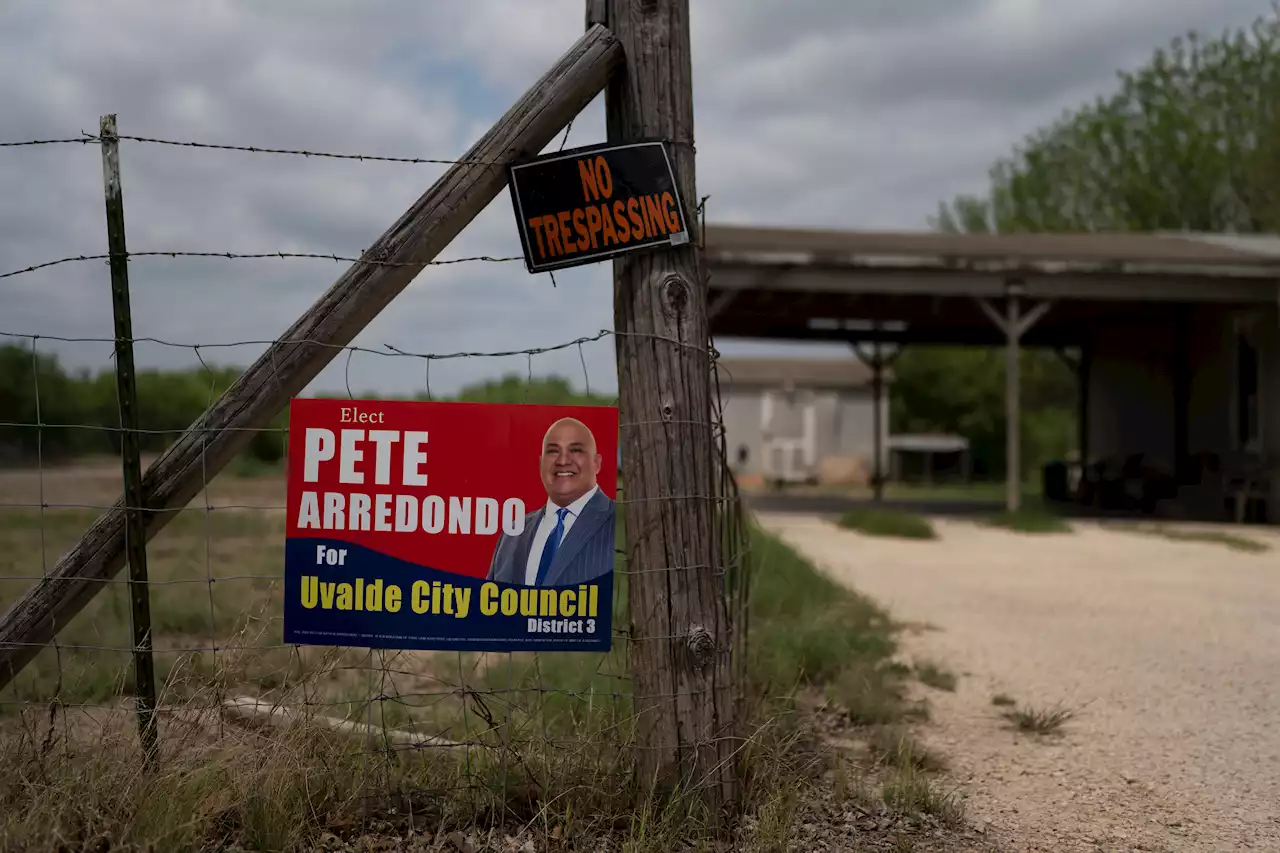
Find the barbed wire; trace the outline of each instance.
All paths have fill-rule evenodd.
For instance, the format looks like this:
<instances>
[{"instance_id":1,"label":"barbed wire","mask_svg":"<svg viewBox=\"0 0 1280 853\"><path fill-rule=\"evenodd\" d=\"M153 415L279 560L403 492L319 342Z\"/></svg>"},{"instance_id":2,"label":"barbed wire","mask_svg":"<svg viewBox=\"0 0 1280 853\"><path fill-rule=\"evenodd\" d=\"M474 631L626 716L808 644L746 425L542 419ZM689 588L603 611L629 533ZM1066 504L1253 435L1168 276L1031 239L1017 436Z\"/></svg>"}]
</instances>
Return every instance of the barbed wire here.
<instances>
[{"instance_id":1,"label":"barbed wire","mask_svg":"<svg viewBox=\"0 0 1280 853\"><path fill-rule=\"evenodd\" d=\"M522 256L493 256L485 255L421 262L395 262L366 257L364 251L358 256L345 256L336 254L277 251L250 253L168 250L152 250L121 253L110 253L68 256L0 274L0 279L13 277L64 264L101 260L109 262L112 258L121 257L127 259L161 257L177 258L186 257L236 260L249 259L313 259L385 267L414 267L421 268L477 262L498 263L507 263L524 260Z\"/></svg>"},{"instance_id":2,"label":"barbed wire","mask_svg":"<svg viewBox=\"0 0 1280 853\"><path fill-rule=\"evenodd\" d=\"M706 353L714 360L718 360L718 351L710 344L695 344L667 336L650 333L623 332L605 329L593 334L556 344L539 347L492 351L462 351L446 353L413 352L388 344L383 344L384 350L355 345L341 345L309 338L254 339L226 342L188 343L174 342L148 336L133 337L123 340L134 343L148 343L171 348L189 349L194 351L252 346L303 345L346 351L349 355L356 353L383 356L398 356L434 361L450 360L462 358L491 358L541 355L576 347L608 337L640 337ZM93 343L114 344L121 339L106 337L77 337L15 332L0 330L0 337L26 340L33 343L43 340L70 343Z\"/></svg>"},{"instance_id":3,"label":"barbed wire","mask_svg":"<svg viewBox=\"0 0 1280 853\"><path fill-rule=\"evenodd\" d=\"M304 149L291 149L260 146L184 141L124 134L117 134L106 139L187 148L234 151L247 153L298 156L306 158L315 158L349 160L365 162L385 162L416 165L504 165L499 161L411 157L316 151ZM0 148L72 144L91 144L104 142L103 136L81 131L81 137L37 139L0 142Z\"/></svg>"}]
</instances>

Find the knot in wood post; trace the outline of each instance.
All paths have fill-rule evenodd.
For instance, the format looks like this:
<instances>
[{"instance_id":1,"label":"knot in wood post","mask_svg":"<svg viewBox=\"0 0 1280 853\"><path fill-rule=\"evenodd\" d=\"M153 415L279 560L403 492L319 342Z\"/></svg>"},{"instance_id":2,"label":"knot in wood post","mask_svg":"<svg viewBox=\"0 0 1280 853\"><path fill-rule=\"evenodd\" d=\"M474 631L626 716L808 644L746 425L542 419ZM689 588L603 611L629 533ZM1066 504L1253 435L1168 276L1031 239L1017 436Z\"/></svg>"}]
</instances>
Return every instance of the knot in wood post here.
<instances>
[{"instance_id":1,"label":"knot in wood post","mask_svg":"<svg viewBox=\"0 0 1280 853\"><path fill-rule=\"evenodd\" d=\"M691 291L689 286L682 277L672 274L664 277L661 286L662 308L667 315L677 317L686 313L691 300Z\"/></svg>"},{"instance_id":2,"label":"knot in wood post","mask_svg":"<svg viewBox=\"0 0 1280 853\"><path fill-rule=\"evenodd\" d=\"M714 638L706 628L700 625L691 625L687 639L687 648L693 668L698 672L702 672L713 662L716 650Z\"/></svg>"}]
</instances>

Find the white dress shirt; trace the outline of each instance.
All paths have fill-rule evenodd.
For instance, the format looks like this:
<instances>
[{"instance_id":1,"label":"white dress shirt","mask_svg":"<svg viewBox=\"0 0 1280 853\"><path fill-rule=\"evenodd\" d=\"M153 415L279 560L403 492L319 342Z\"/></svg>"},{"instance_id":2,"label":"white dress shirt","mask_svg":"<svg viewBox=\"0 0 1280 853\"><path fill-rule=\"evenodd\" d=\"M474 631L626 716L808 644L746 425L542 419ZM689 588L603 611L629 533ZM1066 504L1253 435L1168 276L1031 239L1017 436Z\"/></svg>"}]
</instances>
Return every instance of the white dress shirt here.
<instances>
[{"instance_id":1,"label":"white dress shirt","mask_svg":"<svg viewBox=\"0 0 1280 853\"><path fill-rule=\"evenodd\" d=\"M528 586L535 585L539 566L543 550L558 521L557 511L561 508L548 500L544 514L539 524L527 559L524 582ZM592 487L589 491L569 505L563 524L563 533L560 540L560 547L562 547L574 522L598 490L598 485Z\"/></svg>"}]
</instances>

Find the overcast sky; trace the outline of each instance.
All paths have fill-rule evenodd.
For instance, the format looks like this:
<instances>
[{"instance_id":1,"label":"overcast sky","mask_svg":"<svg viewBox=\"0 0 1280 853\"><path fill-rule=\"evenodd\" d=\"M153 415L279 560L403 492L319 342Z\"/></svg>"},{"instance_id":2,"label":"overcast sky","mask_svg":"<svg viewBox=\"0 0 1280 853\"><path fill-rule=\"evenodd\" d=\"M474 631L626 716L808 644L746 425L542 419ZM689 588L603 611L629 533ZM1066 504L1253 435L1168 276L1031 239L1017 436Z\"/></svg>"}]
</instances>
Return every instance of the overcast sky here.
<instances>
[{"instance_id":1,"label":"overcast sky","mask_svg":"<svg viewBox=\"0 0 1280 853\"><path fill-rule=\"evenodd\" d=\"M793 0L692 0L698 193L709 196L708 218L720 223L923 230L939 199L984 189L987 166L1030 131L1114 86L1116 70L1141 64L1156 47L1191 28L1214 33L1247 23L1268 8L1263 0ZM207 142L431 158L458 157L582 32L582 0L0 0L0 141L96 133L101 114L117 113L120 133ZM359 253L441 174L442 166L348 162L125 143L121 155L130 250ZM362 347L440 353L540 348L595 333L613 324L608 263L557 273L557 284L510 264L460 264L426 270L355 342ZM344 269L329 260L141 259L130 263L136 336L205 345L268 340L281 334ZM74 255L106 252L100 151L94 145L0 148L0 273ZM112 322L107 267L87 261L0 280L0 331L109 339ZM359 355L337 358L309 390L345 390L396 394L420 390L426 379L422 360ZM509 199L504 191L441 257L521 254ZM533 374L561 373L595 390L617 388L610 339L533 359ZM525 357L434 361L431 390L449 394L466 382L530 369ZM110 344L38 343L73 367L109 366ZM570 147L604 140L602 99L596 100L571 128ZM194 351L140 343L136 353L143 366L197 363ZM265 348L254 343L201 351L209 362L247 364Z\"/></svg>"}]
</instances>

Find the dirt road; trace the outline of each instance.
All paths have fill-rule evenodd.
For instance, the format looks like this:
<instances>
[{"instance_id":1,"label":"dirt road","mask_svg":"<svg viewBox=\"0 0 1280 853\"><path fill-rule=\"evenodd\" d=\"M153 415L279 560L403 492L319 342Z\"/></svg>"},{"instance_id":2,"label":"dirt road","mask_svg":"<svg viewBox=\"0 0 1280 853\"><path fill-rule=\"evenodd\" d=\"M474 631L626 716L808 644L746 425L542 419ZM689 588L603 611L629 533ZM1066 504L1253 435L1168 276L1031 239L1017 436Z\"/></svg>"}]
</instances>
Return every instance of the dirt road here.
<instances>
[{"instance_id":1,"label":"dirt road","mask_svg":"<svg viewBox=\"0 0 1280 853\"><path fill-rule=\"evenodd\" d=\"M814 517L768 513L759 520L836 577L875 598L901 620L926 622L939 629L914 632L905 639L907 659L934 659L961 676L955 693L929 689L934 719L920 731L924 741L945 752L969 801L970 816L1014 851L1199 851L1280 850L1280 534L1249 532L1273 547L1262 554L1242 553L1216 543L1186 542L1078 523L1074 534L1018 535L962 521L935 521L940 541L914 542L861 536ZM990 700L999 692L1023 705L1044 708L1060 703L1078 712L1056 737L1015 734Z\"/></svg>"}]
</instances>

